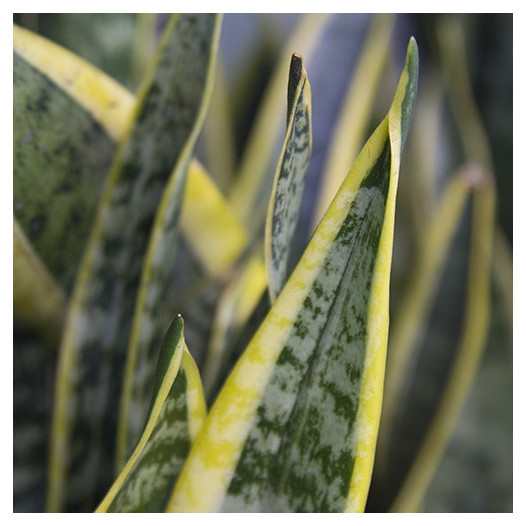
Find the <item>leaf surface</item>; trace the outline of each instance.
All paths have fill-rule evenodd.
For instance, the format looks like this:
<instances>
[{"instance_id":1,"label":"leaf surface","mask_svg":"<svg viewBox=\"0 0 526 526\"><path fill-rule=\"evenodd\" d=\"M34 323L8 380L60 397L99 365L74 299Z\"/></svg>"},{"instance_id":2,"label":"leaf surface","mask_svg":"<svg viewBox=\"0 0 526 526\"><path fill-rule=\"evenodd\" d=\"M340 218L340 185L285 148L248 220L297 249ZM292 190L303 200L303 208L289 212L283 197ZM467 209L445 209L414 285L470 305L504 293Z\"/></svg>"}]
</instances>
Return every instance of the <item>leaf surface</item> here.
<instances>
[{"instance_id":1,"label":"leaf surface","mask_svg":"<svg viewBox=\"0 0 526 526\"><path fill-rule=\"evenodd\" d=\"M49 510L92 508L111 484L116 425L115 403L120 394L126 349L145 257L153 224L166 186L183 190L185 170L177 162L182 152L193 147L198 131L202 104L210 84L211 74L209 63L215 52L218 34L216 16L185 14L171 18L159 47L158 53L136 103L133 122L116 156L77 281L61 347L52 433ZM172 231L176 228L179 197L172 192L173 201L162 208L157 220L170 218L163 228ZM156 252L149 248L149 258Z\"/></svg>"},{"instance_id":2,"label":"leaf surface","mask_svg":"<svg viewBox=\"0 0 526 526\"><path fill-rule=\"evenodd\" d=\"M295 270L225 384L191 450L168 506L169 511L190 512L228 511L304 511L363 511L372 470L380 412L387 340L389 287L395 200L401 151L407 134L416 96L418 61L416 43L411 39L404 68L389 113L370 138L342 185Z\"/></svg>"},{"instance_id":3,"label":"leaf surface","mask_svg":"<svg viewBox=\"0 0 526 526\"><path fill-rule=\"evenodd\" d=\"M203 392L197 368L186 346L183 333L184 325L181 317L177 317L170 327L163 341L157 373L157 379L149 417L144 430L131 456L106 496L97 509L97 512L162 512L194 438L201 426L206 414Z\"/></svg>"},{"instance_id":4,"label":"leaf surface","mask_svg":"<svg viewBox=\"0 0 526 526\"><path fill-rule=\"evenodd\" d=\"M290 246L298 220L300 206L306 174L312 148L311 125L311 98L310 87L302 56L293 53L291 60L289 76L288 93L287 130L282 151L276 171L267 216L265 237L266 261L270 297L273 302L282 289L288 277L287 265Z\"/></svg>"},{"instance_id":5,"label":"leaf surface","mask_svg":"<svg viewBox=\"0 0 526 526\"><path fill-rule=\"evenodd\" d=\"M109 169L115 146L112 138L91 114L82 108L61 89L57 89L57 82L44 71L33 66L24 56L29 55L27 42L17 36L26 34L14 27L13 88L14 131L13 140L13 195L14 215L37 253L57 281L68 289L78 263L94 218L96 206L103 181Z\"/></svg>"}]
</instances>

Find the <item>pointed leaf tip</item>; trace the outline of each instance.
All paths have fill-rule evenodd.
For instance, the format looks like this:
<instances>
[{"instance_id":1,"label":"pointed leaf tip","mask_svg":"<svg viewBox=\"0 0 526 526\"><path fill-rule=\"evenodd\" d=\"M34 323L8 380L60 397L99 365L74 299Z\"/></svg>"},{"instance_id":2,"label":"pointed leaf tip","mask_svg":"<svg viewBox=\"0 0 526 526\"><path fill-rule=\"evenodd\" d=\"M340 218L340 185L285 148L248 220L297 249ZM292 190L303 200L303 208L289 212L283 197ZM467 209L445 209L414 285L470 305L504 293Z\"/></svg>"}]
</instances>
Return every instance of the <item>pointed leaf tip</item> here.
<instances>
[{"instance_id":1,"label":"pointed leaf tip","mask_svg":"<svg viewBox=\"0 0 526 526\"><path fill-rule=\"evenodd\" d=\"M401 153L404 146L410 126L415 106L418 83L419 65L418 47L415 38L411 37L408 43L404 67L399 80L389 113L389 117L391 133L393 136L393 126L399 130L394 135L399 136L399 149Z\"/></svg>"}]
</instances>

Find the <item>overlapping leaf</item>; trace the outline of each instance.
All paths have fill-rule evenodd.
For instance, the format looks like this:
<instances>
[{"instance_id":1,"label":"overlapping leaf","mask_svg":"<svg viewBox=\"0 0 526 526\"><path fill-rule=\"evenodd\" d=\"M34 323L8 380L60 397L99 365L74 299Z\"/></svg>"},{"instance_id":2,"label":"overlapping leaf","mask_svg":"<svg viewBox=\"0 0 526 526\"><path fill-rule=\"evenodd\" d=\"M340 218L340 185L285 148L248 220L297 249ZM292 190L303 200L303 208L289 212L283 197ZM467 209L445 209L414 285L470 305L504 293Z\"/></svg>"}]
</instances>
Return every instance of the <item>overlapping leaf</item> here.
<instances>
[{"instance_id":1,"label":"overlapping leaf","mask_svg":"<svg viewBox=\"0 0 526 526\"><path fill-rule=\"evenodd\" d=\"M418 66L416 43L411 39L408 49L407 60L389 113L370 138L344 182L294 272L225 384L191 450L168 506L168 511L360 511L364 508L371 474L380 411L388 325L389 280L396 190L401 152L407 134L415 100Z\"/></svg>"},{"instance_id":2,"label":"overlapping leaf","mask_svg":"<svg viewBox=\"0 0 526 526\"><path fill-rule=\"evenodd\" d=\"M70 285L92 223L102 184L109 169L114 151L114 143L111 137L95 118L84 110L61 89L57 89L57 81L32 65L32 49L38 47L45 56L46 46L28 46L26 40L26 31L14 27L14 63L13 89L14 123L13 152L14 156L13 185L14 214L23 231L55 278L63 285ZM64 63L59 56L59 64L63 67ZM75 88L76 84L69 79L70 84ZM104 94L103 85L98 94Z\"/></svg>"},{"instance_id":3,"label":"overlapping leaf","mask_svg":"<svg viewBox=\"0 0 526 526\"><path fill-rule=\"evenodd\" d=\"M162 512L188 452L191 444L201 426L206 414L203 392L197 368L185 344L183 331L184 327L182 318L178 317L173 321L164 339L159 360L156 384L154 388L150 414L144 430L133 453L104 499L97 509L97 512Z\"/></svg>"},{"instance_id":4,"label":"overlapping leaf","mask_svg":"<svg viewBox=\"0 0 526 526\"><path fill-rule=\"evenodd\" d=\"M120 393L124 357L146 250L155 217L165 186L183 188L184 170L178 165L170 178L181 152L191 148L197 134L202 102L211 78L209 67L210 56L214 56L218 33L216 17L205 15L182 15L171 17L150 76L144 84L136 106L134 123L116 157L78 279L62 344L57 383L52 439L49 509L85 509L93 506L110 484L116 422L115 403ZM174 202L162 207L157 220L169 219L164 228L171 230L176 226L179 197L173 194Z\"/></svg>"}]
</instances>

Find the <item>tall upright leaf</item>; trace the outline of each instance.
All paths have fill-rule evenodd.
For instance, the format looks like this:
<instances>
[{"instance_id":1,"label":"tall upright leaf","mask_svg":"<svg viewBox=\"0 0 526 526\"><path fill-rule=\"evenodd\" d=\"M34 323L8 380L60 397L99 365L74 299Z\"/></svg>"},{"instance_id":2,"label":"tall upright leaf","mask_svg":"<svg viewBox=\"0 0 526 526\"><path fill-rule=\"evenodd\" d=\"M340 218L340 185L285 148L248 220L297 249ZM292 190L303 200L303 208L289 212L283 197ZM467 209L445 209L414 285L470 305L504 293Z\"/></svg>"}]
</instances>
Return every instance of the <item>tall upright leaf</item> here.
<instances>
[{"instance_id":1,"label":"tall upright leaf","mask_svg":"<svg viewBox=\"0 0 526 526\"><path fill-rule=\"evenodd\" d=\"M301 55L292 54L290 67L288 89L287 129L283 147L276 171L267 216L265 239L266 259L270 297L273 302L286 282L288 275L287 264L290 244L296 228L305 179L312 147L311 128L311 98L310 87Z\"/></svg>"},{"instance_id":2,"label":"tall upright leaf","mask_svg":"<svg viewBox=\"0 0 526 526\"><path fill-rule=\"evenodd\" d=\"M389 283L396 192L401 153L408 131L416 96L418 61L416 42L411 38L404 68L389 112L370 138L344 181L295 270L225 384L191 450L168 506L168 511L363 511L372 470L380 412L388 330Z\"/></svg>"},{"instance_id":3,"label":"tall upright leaf","mask_svg":"<svg viewBox=\"0 0 526 526\"><path fill-rule=\"evenodd\" d=\"M48 510L92 509L111 483L116 423L115 404L120 393L125 354L145 254L155 216L166 184L176 185L182 190L184 183L169 181L172 170L175 178L185 177L175 165L182 151L195 140L203 99L210 88L211 73L209 65L217 44L218 24L216 15L174 15L168 24L150 73L143 86L136 105L134 122L116 156L77 281L61 347L53 420Z\"/></svg>"},{"instance_id":4,"label":"tall upright leaf","mask_svg":"<svg viewBox=\"0 0 526 526\"><path fill-rule=\"evenodd\" d=\"M229 194L230 201L241 219L251 232L256 232L264 221L268 198L270 194L275 163L279 157L280 147L279 133L283 130L283 123L280 119L284 112L286 103L282 96L282 88L286 83L291 53L300 52L305 60L309 60L330 18L327 14L305 14L299 22L286 45L258 110L258 114L256 119L241 160L238 174Z\"/></svg>"}]
</instances>

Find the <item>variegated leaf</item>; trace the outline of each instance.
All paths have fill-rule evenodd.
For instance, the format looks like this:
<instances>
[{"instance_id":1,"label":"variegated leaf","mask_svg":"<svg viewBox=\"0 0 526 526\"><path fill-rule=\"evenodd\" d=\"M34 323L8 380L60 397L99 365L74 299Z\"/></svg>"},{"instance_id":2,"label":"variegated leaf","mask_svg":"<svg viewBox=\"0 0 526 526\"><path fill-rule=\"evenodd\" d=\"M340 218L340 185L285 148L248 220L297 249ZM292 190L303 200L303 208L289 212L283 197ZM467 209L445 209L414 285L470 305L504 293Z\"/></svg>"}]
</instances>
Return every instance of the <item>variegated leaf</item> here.
<instances>
[{"instance_id":1,"label":"variegated leaf","mask_svg":"<svg viewBox=\"0 0 526 526\"><path fill-rule=\"evenodd\" d=\"M116 425L115 403L120 395L126 348L145 255L154 220L166 185L183 189L185 172L180 165L171 174L181 153L191 148L197 132L196 125L205 93L209 90L211 75L209 63L217 45L217 16L184 14L172 17L162 39L156 59L136 103L135 119L115 159L77 281L61 347L53 421L48 510L90 509L111 484ZM178 217L176 204L168 205L170 220L164 227L172 230Z\"/></svg>"},{"instance_id":2,"label":"variegated leaf","mask_svg":"<svg viewBox=\"0 0 526 526\"><path fill-rule=\"evenodd\" d=\"M280 134L283 130L281 116L285 113L286 102L282 95L283 87L286 82L290 57L293 52L299 51L307 61L313 53L320 37L325 29L330 18L328 14L304 14L286 45L264 96L253 128L246 145L237 176L229 194L229 199L234 209L251 233L258 231L264 221L272 186L272 176L275 164L279 156L281 143Z\"/></svg>"},{"instance_id":3,"label":"variegated leaf","mask_svg":"<svg viewBox=\"0 0 526 526\"><path fill-rule=\"evenodd\" d=\"M100 124L61 89L57 89L57 81L45 72L33 66L32 56L25 39L27 31L14 27L13 87L14 131L13 142L13 186L14 214L28 239L53 275L63 285L70 285L94 218L96 205L104 179L110 167L115 146L112 138Z\"/></svg>"},{"instance_id":4,"label":"variegated leaf","mask_svg":"<svg viewBox=\"0 0 526 526\"><path fill-rule=\"evenodd\" d=\"M236 348L235 344L249 321L267 288L267 277L262 259L256 254L248 259L236 273L230 282L225 288L217 302L216 310L213 319L205 361L203 367L203 382L207 401L212 400L217 391L219 380L230 359L237 359L239 355L233 356Z\"/></svg>"},{"instance_id":5,"label":"variegated leaf","mask_svg":"<svg viewBox=\"0 0 526 526\"><path fill-rule=\"evenodd\" d=\"M267 216L265 241L267 274L270 298L273 302L281 291L288 277L288 253L297 223L304 184L312 147L311 128L311 100L310 87L302 56L293 54L291 59L288 88L287 130L283 147L276 171Z\"/></svg>"},{"instance_id":6,"label":"variegated leaf","mask_svg":"<svg viewBox=\"0 0 526 526\"><path fill-rule=\"evenodd\" d=\"M169 328L162 345L150 414L144 430L131 456L96 512L162 512L192 443L206 416L206 408L198 370L185 344L183 331L184 325L181 317L177 317Z\"/></svg>"},{"instance_id":7,"label":"variegated leaf","mask_svg":"<svg viewBox=\"0 0 526 526\"><path fill-rule=\"evenodd\" d=\"M408 131L416 96L418 61L416 42L411 38L404 68L389 112L368 141L339 190L299 263L275 303L226 382L191 450L168 506L168 511L305 511L363 511L372 470L380 412L388 330L389 281L392 248L395 201L401 153Z\"/></svg>"}]
</instances>

